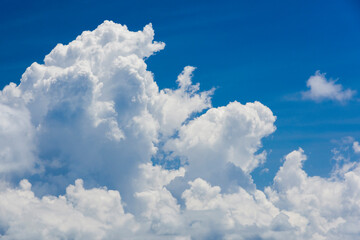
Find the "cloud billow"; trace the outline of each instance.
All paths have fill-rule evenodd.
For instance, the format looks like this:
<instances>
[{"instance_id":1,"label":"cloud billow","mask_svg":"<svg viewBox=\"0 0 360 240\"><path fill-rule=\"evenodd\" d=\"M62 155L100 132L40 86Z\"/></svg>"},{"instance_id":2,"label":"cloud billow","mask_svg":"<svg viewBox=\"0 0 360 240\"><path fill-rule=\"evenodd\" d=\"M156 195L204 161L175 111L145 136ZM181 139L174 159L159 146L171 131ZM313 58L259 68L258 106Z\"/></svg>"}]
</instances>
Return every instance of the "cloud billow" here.
<instances>
[{"instance_id":1,"label":"cloud billow","mask_svg":"<svg viewBox=\"0 0 360 240\"><path fill-rule=\"evenodd\" d=\"M307 157L301 149L289 153L274 179L274 183L261 192L252 181L251 172L266 160L266 151L262 150L262 139L275 131L275 117L270 109L259 102L242 104L235 101L215 109L210 103L213 90L201 91L199 84L192 84L193 67L187 65L177 79L178 89L159 89L144 59L163 49L166 44L154 41L154 32L150 24L137 32L129 31L126 26L106 21L93 31L85 31L68 45L59 44L45 57L44 64L33 63L24 73L18 87L11 82L0 93L0 238L5 239L231 239L351 239L359 235L360 210L359 205L360 166L356 163L331 179L308 176L301 166ZM156 162L173 161L180 158L180 168L166 169Z\"/></svg>"}]
</instances>

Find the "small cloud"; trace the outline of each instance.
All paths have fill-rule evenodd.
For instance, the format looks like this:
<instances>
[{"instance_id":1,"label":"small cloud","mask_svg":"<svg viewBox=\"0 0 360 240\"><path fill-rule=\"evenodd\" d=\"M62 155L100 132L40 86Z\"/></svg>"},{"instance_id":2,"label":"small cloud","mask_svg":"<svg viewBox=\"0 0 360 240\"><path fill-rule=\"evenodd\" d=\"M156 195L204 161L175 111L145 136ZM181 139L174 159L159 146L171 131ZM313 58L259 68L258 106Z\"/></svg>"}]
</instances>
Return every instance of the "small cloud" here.
<instances>
[{"instance_id":1,"label":"small cloud","mask_svg":"<svg viewBox=\"0 0 360 240\"><path fill-rule=\"evenodd\" d=\"M356 94L356 90L347 89L343 89L343 86L340 84L336 84L337 80L326 79L325 74L320 73L320 71L316 71L315 75L311 76L308 80L306 84L309 89L308 91L302 92L302 99L308 99L313 100L317 102L320 102L324 100L331 100L341 102L345 102L351 99Z\"/></svg>"},{"instance_id":2,"label":"small cloud","mask_svg":"<svg viewBox=\"0 0 360 240\"><path fill-rule=\"evenodd\" d=\"M267 168L263 168L260 173L261 174L268 173L269 171L269 169Z\"/></svg>"},{"instance_id":3,"label":"small cloud","mask_svg":"<svg viewBox=\"0 0 360 240\"><path fill-rule=\"evenodd\" d=\"M356 142L353 142L353 149L355 153L360 153L360 146L358 141L354 141Z\"/></svg>"}]
</instances>

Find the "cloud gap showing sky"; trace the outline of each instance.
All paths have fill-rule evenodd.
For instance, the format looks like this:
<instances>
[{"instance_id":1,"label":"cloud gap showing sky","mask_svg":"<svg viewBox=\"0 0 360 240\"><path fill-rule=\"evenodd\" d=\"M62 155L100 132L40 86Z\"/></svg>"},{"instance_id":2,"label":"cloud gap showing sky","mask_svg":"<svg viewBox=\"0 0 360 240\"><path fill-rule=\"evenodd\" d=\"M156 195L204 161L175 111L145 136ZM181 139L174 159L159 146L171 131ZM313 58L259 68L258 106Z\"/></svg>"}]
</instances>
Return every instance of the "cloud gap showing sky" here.
<instances>
[{"instance_id":1,"label":"cloud gap showing sky","mask_svg":"<svg viewBox=\"0 0 360 240\"><path fill-rule=\"evenodd\" d=\"M262 147L262 140L276 131L276 118L271 109L257 101L244 104L234 101L219 107L212 107L211 96L217 92L212 89L200 90L200 85L192 82L195 67L185 66L176 81L177 89L159 89L152 74L147 68L145 59L165 48L165 43L154 41L154 31L151 24L145 26L142 31L132 32L126 26L106 21L92 31L86 31L67 45L58 44L45 58L44 64L33 63L23 74L19 85L10 82L0 93L0 235L2 239L230 239L352 239L360 235L360 165L355 161L340 159L330 177L309 176L302 168L307 157L303 149L298 148L286 155L272 183L263 190L258 189L251 175L253 171L265 162L268 153ZM319 83L328 86L336 101L349 100L355 93L351 90L345 90L333 81L329 81L319 72L308 80L310 91L304 95L317 101L329 95L317 92L315 85ZM359 143L353 139L346 142L348 151L359 153ZM157 163L179 161L181 165L170 170Z\"/></svg>"}]
</instances>

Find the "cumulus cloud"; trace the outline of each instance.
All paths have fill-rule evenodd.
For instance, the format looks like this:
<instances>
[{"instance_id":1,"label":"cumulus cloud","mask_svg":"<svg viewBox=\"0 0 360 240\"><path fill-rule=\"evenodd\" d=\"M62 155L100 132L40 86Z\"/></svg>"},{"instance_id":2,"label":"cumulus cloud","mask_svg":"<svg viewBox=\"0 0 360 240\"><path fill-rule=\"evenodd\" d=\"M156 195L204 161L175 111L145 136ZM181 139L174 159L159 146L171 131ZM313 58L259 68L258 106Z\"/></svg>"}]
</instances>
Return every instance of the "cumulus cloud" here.
<instances>
[{"instance_id":1,"label":"cumulus cloud","mask_svg":"<svg viewBox=\"0 0 360 240\"><path fill-rule=\"evenodd\" d=\"M360 234L356 226L360 220L358 203L360 199L359 194L360 166L357 162L353 167L344 171L342 175L327 179L316 176L308 176L302 168L302 165L306 158L302 148L287 155L284 164L277 173L274 179L274 187L268 187L265 191L275 205L282 209L296 213L307 219L306 231L303 234L303 239L337 239L341 238L346 239L351 239Z\"/></svg>"},{"instance_id":2,"label":"cumulus cloud","mask_svg":"<svg viewBox=\"0 0 360 240\"><path fill-rule=\"evenodd\" d=\"M356 91L349 89L343 89L343 85L336 83L336 80L331 80L326 79L325 74L321 74L320 71L316 71L315 75L312 76L308 79L306 84L309 89L308 91L302 92L303 99L308 99L313 100L319 102L325 100L331 100L341 102L345 102L353 98L356 93Z\"/></svg>"},{"instance_id":3,"label":"cumulus cloud","mask_svg":"<svg viewBox=\"0 0 360 240\"><path fill-rule=\"evenodd\" d=\"M0 239L235 239L355 239L360 233L357 227L360 221L360 167L357 162L339 165L329 179L309 175L301 168L307 157L301 148L287 155L272 184L263 191L256 188L251 176L252 171L266 161L266 151L262 149L262 139L274 133L276 118L270 109L259 102L242 104L237 101L215 108L210 104L213 90L201 91L199 84L193 83L194 67L188 66L178 76L176 89L159 89L144 60L165 47L164 43L154 41L154 32L151 25L146 25L142 31L132 32L125 26L106 21L93 31L86 31L67 45L58 44L45 59L43 64L34 63L25 71L19 85L9 84L0 93ZM358 144L354 141L353 150L357 152ZM340 88L336 93L342 95L345 91ZM336 87L335 82L324 82ZM335 98L342 102L346 97Z\"/></svg>"},{"instance_id":4,"label":"cumulus cloud","mask_svg":"<svg viewBox=\"0 0 360 240\"><path fill-rule=\"evenodd\" d=\"M122 190L126 198L132 195L133 190L127 179L138 174L138 165L149 161L156 152L159 144L175 133L182 123L195 113L211 106L210 97L212 91L199 92L199 84L192 84L191 79L194 68L187 66L178 78L179 89L158 89L151 72L147 71L144 59L164 48L164 43L153 41L154 33L151 24L144 27L143 31L131 32L126 27L106 20L96 30L84 32L68 45L59 44L45 57L44 64L33 63L24 73L19 86L11 84L2 91L4 106L2 122L8 130L2 132L1 138L7 143L2 145L0 164L4 166L3 171L27 171L31 181L31 172L38 172L33 188L38 194L58 193L77 178L82 178L94 186L98 184ZM16 103L15 108L9 106ZM20 163L23 167L17 167Z\"/></svg>"},{"instance_id":5,"label":"cumulus cloud","mask_svg":"<svg viewBox=\"0 0 360 240\"><path fill-rule=\"evenodd\" d=\"M17 188L7 188L2 190L0 194L0 220L2 232L2 239L115 239L119 233L125 238L138 230L138 226L134 220L133 216L124 212L119 192L110 190L104 188L84 189L82 180L78 179L74 185L69 185L66 190L66 194L58 197L52 196L45 196L41 198L36 197L31 190L31 184L26 180L22 180Z\"/></svg>"},{"instance_id":6,"label":"cumulus cloud","mask_svg":"<svg viewBox=\"0 0 360 240\"><path fill-rule=\"evenodd\" d=\"M270 109L258 102L243 105L238 102L231 102L227 106L209 109L206 113L190 121L179 129L178 137L171 139L165 144L164 148L171 153L173 157L180 157L183 162L187 164L187 175L191 179L200 177L214 184L218 184L226 190L230 185L247 184L251 181L248 174L266 159L266 151L258 152L261 147L261 139L267 136L275 131L274 123L276 118L273 114Z\"/></svg>"}]
</instances>

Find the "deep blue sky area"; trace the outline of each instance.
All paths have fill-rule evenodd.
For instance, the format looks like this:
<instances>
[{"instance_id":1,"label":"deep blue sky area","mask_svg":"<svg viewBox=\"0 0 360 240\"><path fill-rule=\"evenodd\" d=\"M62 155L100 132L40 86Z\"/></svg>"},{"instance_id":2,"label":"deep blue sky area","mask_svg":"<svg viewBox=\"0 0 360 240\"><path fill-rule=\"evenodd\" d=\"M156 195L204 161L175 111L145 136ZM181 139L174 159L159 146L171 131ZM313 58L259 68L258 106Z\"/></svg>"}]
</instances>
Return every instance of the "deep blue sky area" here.
<instances>
[{"instance_id":1,"label":"deep blue sky area","mask_svg":"<svg viewBox=\"0 0 360 240\"><path fill-rule=\"evenodd\" d=\"M332 168L331 149L336 146L333 142L349 135L360 141L360 1L356 0L316 0L232 1L80 1L31 1L1 0L0 5L0 84L1 88L10 82L19 83L22 74L34 61L42 63L45 55L59 43L67 44L84 30L94 30L104 19L127 25L130 30L136 31L151 22L155 30L155 40L166 42L165 49L147 60L149 70L153 72L160 88L175 87L176 78L186 64L197 67L193 81L199 82L203 90L217 87L212 101L214 106L226 105L230 101L236 100L242 103L258 100L269 107L277 117L277 131L264 141L264 148L269 151L267 162L252 175L260 188L269 183L281 164L281 158L291 151L302 147L309 158L304 167L310 175L328 176ZM303 101L298 97L300 92L306 90L306 81L317 70L327 73L327 77L335 79L346 88L350 88L358 92L354 99L345 104L328 101L321 102ZM262 168L269 168L269 172L261 172Z\"/></svg>"}]
</instances>

